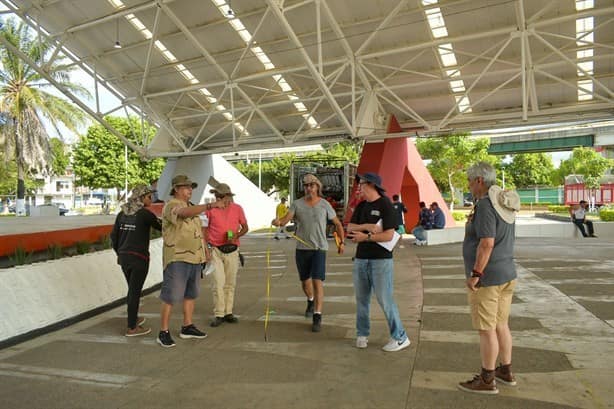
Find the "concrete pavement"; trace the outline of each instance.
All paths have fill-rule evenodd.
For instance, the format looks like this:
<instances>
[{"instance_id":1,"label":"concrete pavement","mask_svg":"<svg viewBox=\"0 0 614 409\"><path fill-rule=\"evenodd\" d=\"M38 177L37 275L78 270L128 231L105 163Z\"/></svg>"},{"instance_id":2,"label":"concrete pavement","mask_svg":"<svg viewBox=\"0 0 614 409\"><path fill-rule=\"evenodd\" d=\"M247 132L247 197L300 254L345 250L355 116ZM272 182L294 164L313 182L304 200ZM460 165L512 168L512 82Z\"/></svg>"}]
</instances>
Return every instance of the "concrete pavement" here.
<instances>
[{"instance_id":1,"label":"concrete pavement","mask_svg":"<svg viewBox=\"0 0 614 409\"><path fill-rule=\"evenodd\" d=\"M372 301L372 333L367 350L354 349L354 304L351 277L353 246L348 246L345 256L329 253L322 333L311 333L309 320L303 317L305 302L295 270L293 240L274 241L267 235L253 235L242 239L246 265L239 274L235 312L242 321L215 328L208 327L212 306L208 280L202 282L201 298L197 302L195 323L210 335L204 340L182 340L176 335L182 320L179 306L174 310L171 325L176 348L163 349L155 343L159 322L157 293L144 297L141 311L154 331L148 337L124 338L125 305L72 326L0 351L0 401L5 408L342 408L473 408L487 407L518 408L614 408L614 397L610 391L614 372L614 308L614 263L610 257L613 241L598 239L561 240L554 238L517 238L516 254L520 278L512 310L511 325L515 341L514 366L519 385L514 389L501 385L499 396L477 396L455 390L456 383L470 378L479 367L478 337L471 327L464 291L460 244L415 248L407 238L395 252L395 292L402 318L413 345L397 354L380 351L388 338L387 327L376 301ZM267 273L271 273L270 313L267 340L263 339Z\"/></svg>"}]
</instances>

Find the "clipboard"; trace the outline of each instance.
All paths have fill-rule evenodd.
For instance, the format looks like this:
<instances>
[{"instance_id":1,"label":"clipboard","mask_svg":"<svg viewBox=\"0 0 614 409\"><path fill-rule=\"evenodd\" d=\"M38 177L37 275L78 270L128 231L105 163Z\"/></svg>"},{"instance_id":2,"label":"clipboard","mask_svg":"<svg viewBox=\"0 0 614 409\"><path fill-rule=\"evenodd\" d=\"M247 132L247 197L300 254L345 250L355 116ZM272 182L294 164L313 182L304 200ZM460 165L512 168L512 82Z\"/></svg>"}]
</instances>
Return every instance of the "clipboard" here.
<instances>
[{"instance_id":1,"label":"clipboard","mask_svg":"<svg viewBox=\"0 0 614 409\"><path fill-rule=\"evenodd\" d=\"M389 251L392 252L398 241L401 237L401 236L398 232L394 231L392 239L390 241L382 242L376 242L376 243L384 248ZM377 225L383 228L383 222L380 218L376 224Z\"/></svg>"}]
</instances>

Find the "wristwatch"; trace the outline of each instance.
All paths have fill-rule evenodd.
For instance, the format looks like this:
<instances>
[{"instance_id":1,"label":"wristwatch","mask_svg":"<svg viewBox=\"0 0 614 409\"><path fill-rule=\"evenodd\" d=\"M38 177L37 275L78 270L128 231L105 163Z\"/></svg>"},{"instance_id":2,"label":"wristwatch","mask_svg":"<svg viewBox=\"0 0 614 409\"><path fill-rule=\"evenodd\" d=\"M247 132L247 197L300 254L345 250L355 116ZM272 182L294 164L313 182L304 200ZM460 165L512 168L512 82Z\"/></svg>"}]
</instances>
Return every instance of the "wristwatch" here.
<instances>
[{"instance_id":1,"label":"wristwatch","mask_svg":"<svg viewBox=\"0 0 614 409\"><path fill-rule=\"evenodd\" d=\"M371 232L368 232L367 235L367 241L371 241L372 239L372 237Z\"/></svg>"}]
</instances>

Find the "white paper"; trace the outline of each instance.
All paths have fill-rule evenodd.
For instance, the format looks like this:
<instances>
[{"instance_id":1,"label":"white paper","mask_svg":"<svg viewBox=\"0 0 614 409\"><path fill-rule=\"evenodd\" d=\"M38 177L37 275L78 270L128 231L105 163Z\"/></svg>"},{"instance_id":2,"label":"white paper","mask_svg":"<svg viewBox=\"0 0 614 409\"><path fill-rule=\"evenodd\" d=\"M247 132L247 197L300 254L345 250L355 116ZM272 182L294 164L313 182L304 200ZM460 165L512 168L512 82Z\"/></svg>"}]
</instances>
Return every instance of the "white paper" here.
<instances>
[{"instance_id":1,"label":"white paper","mask_svg":"<svg viewBox=\"0 0 614 409\"><path fill-rule=\"evenodd\" d=\"M212 273L215 269L213 262L209 261L211 262L206 263L206 266L204 270L203 271L204 275L206 276Z\"/></svg>"},{"instance_id":2,"label":"white paper","mask_svg":"<svg viewBox=\"0 0 614 409\"><path fill-rule=\"evenodd\" d=\"M394 248L401 236L400 234L395 231L394 230L392 239L390 241L382 242L376 242L376 243L384 248L389 251L392 252ZM380 226L383 231L383 222L380 218L376 224L376 225Z\"/></svg>"}]
</instances>

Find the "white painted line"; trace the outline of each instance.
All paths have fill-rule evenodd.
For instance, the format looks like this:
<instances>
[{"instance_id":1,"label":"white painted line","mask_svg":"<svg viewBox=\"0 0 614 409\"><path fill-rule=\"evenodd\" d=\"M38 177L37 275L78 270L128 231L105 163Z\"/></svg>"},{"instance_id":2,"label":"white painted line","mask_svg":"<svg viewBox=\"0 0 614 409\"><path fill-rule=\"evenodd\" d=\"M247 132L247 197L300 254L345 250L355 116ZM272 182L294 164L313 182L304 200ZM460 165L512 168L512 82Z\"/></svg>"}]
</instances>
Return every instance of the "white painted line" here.
<instances>
[{"instance_id":1,"label":"white painted line","mask_svg":"<svg viewBox=\"0 0 614 409\"><path fill-rule=\"evenodd\" d=\"M424 270L439 269L459 269L461 273L464 272L464 264L455 264L443 265L439 264L435 265L436 264L430 265L432 264L423 264L422 268L423 272Z\"/></svg>"},{"instance_id":2,"label":"white painted line","mask_svg":"<svg viewBox=\"0 0 614 409\"><path fill-rule=\"evenodd\" d=\"M570 297L578 301L600 302L614 302L614 295L610 295L590 296L581 296L573 295Z\"/></svg>"},{"instance_id":3,"label":"white painted line","mask_svg":"<svg viewBox=\"0 0 614 409\"><path fill-rule=\"evenodd\" d=\"M13 364L0 362L0 369L2 373L8 376L43 379L44 380L58 380L79 383L85 383L102 387L119 387L134 386L150 388L161 381L114 373L103 373L56 368L52 368Z\"/></svg>"},{"instance_id":4,"label":"white painted line","mask_svg":"<svg viewBox=\"0 0 614 409\"><path fill-rule=\"evenodd\" d=\"M598 278L576 279L578 278L570 279L546 279L547 282L554 285L559 284L573 284L596 285L610 285L614 284L614 277L612 278Z\"/></svg>"},{"instance_id":5,"label":"white painted line","mask_svg":"<svg viewBox=\"0 0 614 409\"><path fill-rule=\"evenodd\" d=\"M423 279L428 280L435 280L452 279L456 279L460 280L465 281L465 275L461 273L462 274L446 275L433 275L423 274Z\"/></svg>"},{"instance_id":6,"label":"white painted line","mask_svg":"<svg viewBox=\"0 0 614 409\"><path fill-rule=\"evenodd\" d=\"M464 288L425 288L423 293L434 294L466 294L467 290Z\"/></svg>"},{"instance_id":7,"label":"white painted line","mask_svg":"<svg viewBox=\"0 0 614 409\"><path fill-rule=\"evenodd\" d=\"M468 305L464 306L423 306L423 312L436 313L470 313L470 309Z\"/></svg>"}]
</instances>

